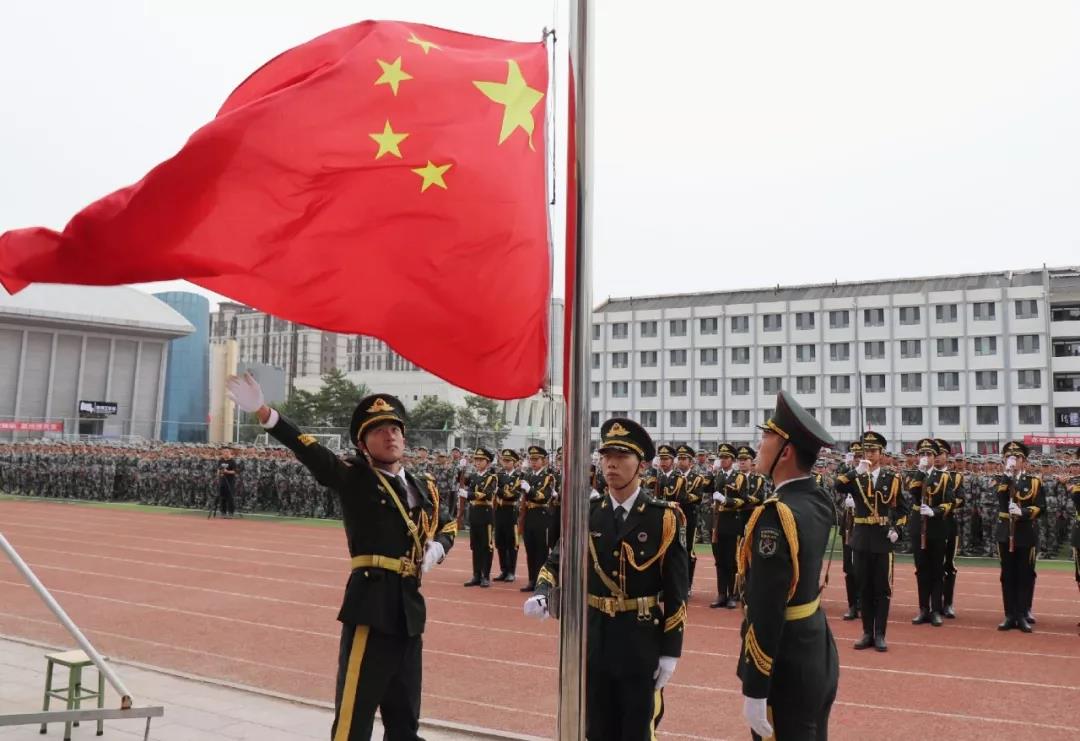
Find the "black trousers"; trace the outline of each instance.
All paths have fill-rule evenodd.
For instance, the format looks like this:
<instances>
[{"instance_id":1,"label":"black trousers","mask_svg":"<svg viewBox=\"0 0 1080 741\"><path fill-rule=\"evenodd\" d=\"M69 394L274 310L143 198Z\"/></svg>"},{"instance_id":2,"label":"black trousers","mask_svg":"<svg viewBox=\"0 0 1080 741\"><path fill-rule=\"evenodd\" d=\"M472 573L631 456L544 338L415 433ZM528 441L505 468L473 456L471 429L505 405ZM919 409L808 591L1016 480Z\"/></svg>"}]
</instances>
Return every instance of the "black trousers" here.
<instances>
[{"instance_id":1,"label":"black trousers","mask_svg":"<svg viewBox=\"0 0 1080 741\"><path fill-rule=\"evenodd\" d=\"M655 681L651 674L632 677L615 677L600 668L589 666L587 670L586 685L586 738L590 741L649 741L654 738L654 731L663 714L663 692L655 690Z\"/></svg>"},{"instance_id":2,"label":"black trousers","mask_svg":"<svg viewBox=\"0 0 1080 741\"><path fill-rule=\"evenodd\" d=\"M945 542L943 581L943 604L947 607L952 606L954 596L957 571L955 564L955 558L960 546L959 534L963 528L963 523L952 518L949 534Z\"/></svg>"},{"instance_id":3,"label":"black trousers","mask_svg":"<svg viewBox=\"0 0 1080 741\"><path fill-rule=\"evenodd\" d=\"M375 711L379 710L387 741L423 741L418 735L422 676L422 640L420 636L411 637L387 634L362 626L343 623L340 645L335 701L335 718L331 731L331 741L367 741L371 738Z\"/></svg>"},{"instance_id":4,"label":"black trousers","mask_svg":"<svg viewBox=\"0 0 1080 741\"><path fill-rule=\"evenodd\" d=\"M472 558L473 576L477 578L486 579L490 578L494 547L493 526L493 515L491 506L470 506L469 510L470 546Z\"/></svg>"},{"instance_id":5,"label":"black trousers","mask_svg":"<svg viewBox=\"0 0 1080 741\"><path fill-rule=\"evenodd\" d=\"M716 567L718 596L723 599L736 597L735 590L735 580L737 572L736 561L736 550L738 542L738 535L718 533L712 547Z\"/></svg>"},{"instance_id":6,"label":"black trousers","mask_svg":"<svg viewBox=\"0 0 1080 741\"><path fill-rule=\"evenodd\" d=\"M864 633L871 635L885 635L886 631L890 604L893 569L893 554L855 551L853 557Z\"/></svg>"},{"instance_id":7,"label":"black trousers","mask_svg":"<svg viewBox=\"0 0 1080 741\"><path fill-rule=\"evenodd\" d=\"M919 603L920 611L942 613L944 605L943 600L944 563L946 546L946 540L936 540L927 538L926 549L922 549L919 542L914 543L914 559L916 570Z\"/></svg>"},{"instance_id":8,"label":"black trousers","mask_svg":"<svg viewBox=\"0 0 1080 741\"><path fill-rule=\"evenodd\" d=\"M518 547L517 542L517 508L512 506L500 506L495 509L494 520L494 535L495 547L498 553L500 570L501 574L515 574L516 568Z\"/></svg>"},{"instance_id":9,"label":"black trousers","mask_svg":"<svg viewBox=\"0 0 1080 741\"><path fill-rule=\"evenodd\" d=\"M540 570L546 562L549 554L548 539L550 516L546 508L539 508L526 509L524 524L523 543L526 551L528 575L528 583L535 585Z\"/></svg>"},{"instance_id":10,"label":"black trousers","mask_svg":"<svg viewBox=\"0 0 1080 741\"><path fill-rule=\"evenodd\" d=\"M697 508L697 505L687 505L685 514L687 522L686 529L687 548L689 556L689 588L692 589L693 585L693 581L697 558L695 551L699 516Z\"/></svg>"},{"instance_id":11,"label":"black trousers","mask_svg":"<svg viewBox=\"0 0 1080 741\"><path fill-rule=\"evenodd\" d=\"M551 506L549 516L549 521L547 533L547 546L549 550L555 547L559 540L561 532L561 506Z\"/></svg>"},{"instance_id":12,"label":"black trousers","mask_svg":"<svg viewBox=\"0 0 1080 741\"><path fill-rule=\"evenodd\" d=\"M823 646L799 646L800 650L811 652L824 649L810 666L804 666L798 671L786 671L782 661L774 666L775 671L768 699L768 718L774 732L773 739L781 741L788 739L803 741L827 741L829 718L838 688L839 661L834 639L826 623L825 628L828 638ZM752 737L757 741L761 738L752 733Z\"/></svg>"},{"instance_id":13,"label":"black trousers","mask_svg":"<svg viewBox=\"0 0 1080 741\"><path fill-rule=\"evenodd\" d=\"M843 573L844 573L847 602L849 608L859 609L859 597L856 577L855 572L853 551L845 542L842 547L843 559Z\"/></svg>"},{"instance_id":14,"label":"black trousers","mask_svg":"<svg viewBox=\"0 0 1080 741\"><path fill-rule=\"evenodd\" d=\"M1017 619L1024 617L1031 608L1036 576L1035 565L1037 546L1024 547L1016 546L1015 551L1010 553L1008 542L999 542L998 546L1001 575L1003 606L1006 617Z\"/></svg>"},{"instance_id":15,"label":"black trousers","mask_svg":"<svg viewBox=\"0 0 1080 741\"><path fill-rule=\"evenodd\" d=\"M222 514L231 515L235 513L235 505L233 487L228 485L224 485L219 488L219 496L220 510Z\"/></svg>"}]
</instances>

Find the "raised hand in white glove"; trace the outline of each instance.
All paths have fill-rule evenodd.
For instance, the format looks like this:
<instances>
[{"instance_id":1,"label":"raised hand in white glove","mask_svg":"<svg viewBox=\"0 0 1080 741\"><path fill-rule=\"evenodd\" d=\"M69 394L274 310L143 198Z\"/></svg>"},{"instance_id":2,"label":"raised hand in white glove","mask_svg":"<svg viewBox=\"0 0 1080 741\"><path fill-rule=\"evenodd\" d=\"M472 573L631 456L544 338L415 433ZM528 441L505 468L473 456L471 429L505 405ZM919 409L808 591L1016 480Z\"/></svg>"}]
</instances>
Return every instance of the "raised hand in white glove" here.
<instances>
[{"instance_id":1,"label":"raised hand in white glove","mask_svg":"<svg viewBox=\"0 0 1080 741\"><path fill-rule=\"evenodd\" d=\"M860 460L856 468L857 474L862 475L868 473L870 469L870 464L868 460L864 459Z\"/></svg>"},{"instance_id":2,"label":"raised hand in white glove","mask_svg":"<svg viewBox=\"0 0 1080 741\"><path fill-rule=\"evenodd\" d=\"M887 536L890 542L894 544L898 541L899 535L895 529L890 529Z\"/></svg>"},{"instance_id":3,"label":"raised hand in white glove","mask_svg":"<svg viewBox=\"0 0 1080 741\"><path fill-rule=\"evenodd\" d=\"M846 464L850 465L854 460L854 454L849 452L844 455L843 459Z\"/></svg>"},{"instance_id":4,"label":"raised hand in white glove","mask_svg":"<svg viewBox=\"0 0 1080 741\"><path fill-rule=\"evenodd\" d=\"M855 502L852 495L848 494L844 501L844 507L848 509L855 509Z\"/></svg>"},{"instance_id":5,"label":"raised hand in white glove","mask_svg":"<svg viewBox=\"0 0 1080 741\"><path fill-rule=\"evenodd\" d=\"M1017 516L1022 516L1022 510L1019 505L1015 502L1009 502L1009 511L1010 515Z\"/></svg>"},{"instance_id":6,"label":"raised hand in white glove","mask_svg":"<svg viewBox=\"0 0 1080 741\"><path fill-rule=\"evenodd\" d=\"M1008 473L1014 470L1016 466L1016 456L1010 456L1006 460L1005 469Z\"/></svg>"},{"instance_id":7,"label":"raised hand in white glove","mask_svg":"<svg viewBox=\"0 0 1080 741\"><path fill-rule=\"evenodd\" d=\"M226 392L230 399L244 412L253 413L265 405L265 399L260 385L250 373L246 373L242 376L230 376L226 381Z\"/></svg>"},{"instance_id":8,"label":"raised hand in white glove","mask_svg":"<svg viewBox=\"0 0 1080 741\"><path fill-rule=\"evenodd\" d=\"M920 506L920 515L928 517L934 517L935 513L934 509L925 503Z\"/></svg>"},{"instance_id":9,"label":"raised hand in white glove","mask_svg":"<svg viewBox=\"0 0 1080 741\"><path fill-rule=\"evenodd\" d=\"M722 470L722 464L720 460L716 460L712 465L712 469L715 471L719 471Z\"/></svg>"},{"instance_id":10,"label":"raised hand in white glove","mask_svg":"<svg viewBox=\"0 0 1080 741\"><path fill-rule=\"evenodd\" d=\"M714 492L712 496L713 501L718 502L722 504L725 502L726 496L721 492Z\"/></svg>"},{"instance_id":11,"label":"raised hand in white glove","mask_svg":"<svg viewBox=\"0 0 1080 741\"><path fill-rule=\"evenodd\" d=\"M531 491L531 486L526 480L522 479L519 483L520 488L527 493Z\"/></svg>"},{"instance_id":12,"label":"raised hand in white glove","mask_svg":"<svg viewBox=\"0 0 1080 741\"><path fill-rule=\"evenodd\" d=\"M764 739L771 738L773 734L773 729L768 720L767 703L766 698L752 698L744 696L743 715L746 722L753 732Z\"/></svg>"},{"instance_id":13,"label":"raised hand in white glove","mask_svg":"<svg viewBox=\"0 0 1080 741\"><path fill-rule=\"evenodd\" d=\"M929 468L929 459L926 455L919 458L917 469L921 472L925 473Z\"/></svg>"},{"instance_id":14,"label":"raised hand in white glove","mask_svg":"<svg viewBox=\"0 0 1080 741\"><path fill-rule=\"evenodd\" d=\"M668 656L660 656L658 667L654 673L655 689L660 690L666 685L674 673L677 663L677 658Z\"/></svg>"},{"instance_id":15,"label":"raised hand in white glove","mask_svg":"<svg viewBox=\"0 0 1080 741\"><path fill-rule=\"evenodd\" d=\"M532 595L523 605L524 616L542 620L550 617L547 607L547 598L543 595Z\"/></svg>"},{"instance_id":16,"label":"raised hand in white glove","mask_svg":"<svg viewBox=\"0 0 1080 741\"><path fill-rule=\"evenodd\" d=\"M459 499L463 499L467 498L468 494L467 490L463 488L458 488L457 494Z\"/></svg>"},{"instance_id":17,"label":"raised hand in white glove","mask_svg":"<svg viewBox=\"0 0 1080 741\"><path fill-rule=\"evenodd\" d=\"M599 499L603 496L596 490L591 488L589 497L590 501Z\"/></svg>"},{"instance_id":18,"label":"raised hand in white glove","mask_svg":"<svg viewBox=\"0 0 1080 741\"><path fill-rule=\"evenodd\" d=\"M658 468L659 466L659 460L660 460L658 456L657 456L653 458L652 463L652 467L654 468Z\"/></svg>"},{"instance_id":19,"label":"raised hand in white glove","mask_svg":"<svg viewBox=\"0 0 1080 741\"><path fill-rule=\"evenodd\" d=\"M425 552L422 564L422 572L427 573L436 565L442 562L445 556L445 549L441 543L437 541L429 541L425 547Z\"/></svg>"}]
</instances>

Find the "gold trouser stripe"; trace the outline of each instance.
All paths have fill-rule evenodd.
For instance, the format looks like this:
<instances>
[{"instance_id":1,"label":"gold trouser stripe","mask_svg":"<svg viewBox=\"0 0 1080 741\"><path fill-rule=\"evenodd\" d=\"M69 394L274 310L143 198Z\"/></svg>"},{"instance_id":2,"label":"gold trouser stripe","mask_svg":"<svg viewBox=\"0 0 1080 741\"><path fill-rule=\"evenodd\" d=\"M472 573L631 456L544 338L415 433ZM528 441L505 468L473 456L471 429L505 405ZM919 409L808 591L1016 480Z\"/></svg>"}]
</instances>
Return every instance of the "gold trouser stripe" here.
<instances>
[{"instance_id":1,"label":"gold trouser stripe","mask_svg":"<svg viewBox=\"0 0 1080 741\"><path fill-rule=\"evenodd\" d=\"M785 620L790 621L795 621L804 619L809 617L816 613L820 604L820 596L810 602L802 604L790 606L785 609Z\"/></svg>"},{"instance_id":2,"label":"gold trouser stripe","mask_svg":"<svg viewBox=\"0 0 1080 741\"><path fill-rule=\"evenodd\" d=\"M661 689L654 692L654 707L650 727L651 739L655 741L656 737L656 729L663 707L663 690Z\"/></svg>"},{"instance_id":3,"label":"gold trouser stripe","mask_svg":"<svg viewBox=\"0 0 1080 741\"><path fill-rule=\"evenodd\" d=\"M357 689L359 682L361 665L366 648L366 644L369 632L369 626L361 626L357 625L355 631L347 668L336 732L333 741L348 741L351 729Z\"/></svg>"},{"instance_id":4,"label":"gold trouser stripe","mask_svg":"<svg viewBox=\"0 0 1080 741\"><path fill-rule=\"evenodd\" d=\"M494 539L493 526L488 524L487 528L488 540L488 547L490 551L494 551Z\"/></svg>"}]
</instances>

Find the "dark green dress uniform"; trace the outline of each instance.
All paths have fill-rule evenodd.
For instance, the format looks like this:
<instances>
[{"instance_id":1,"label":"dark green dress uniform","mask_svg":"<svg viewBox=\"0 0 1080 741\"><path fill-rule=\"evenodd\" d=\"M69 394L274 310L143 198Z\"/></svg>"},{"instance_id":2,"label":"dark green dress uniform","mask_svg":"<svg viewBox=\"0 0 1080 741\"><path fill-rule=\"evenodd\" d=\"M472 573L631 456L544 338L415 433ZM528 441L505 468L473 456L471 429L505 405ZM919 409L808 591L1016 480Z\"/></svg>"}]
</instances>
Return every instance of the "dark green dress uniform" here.
<instances>
[{"instance_id":1,"label":"dark green dress uniform","mask_svg":"<svg viewBox=\"0 0 1080 741\"><path fill-rule=\"evenodd\" d=\"M677 471L678 477L682 479L682 484L675 488L681 488L681 496L675 501L680 507L686 520L687 546L689 561L689 587L692 591L693 581L697 559L695 551L696 538L698 526L699 510L703 497L707 492L708 479L696 472L692 467L686 471ZM682 445L677 448L677 457L693 461L694 449L687 445Z\"/></svg>"},{"instance_id":2,"label":"dark green dress uniform","mask_svg":"<svg viewBox=\"0 0 1080 741\"><path fill-rule=\"evenodd\" d=\"M872 645L880 651L888 650L885 642L893 579L893 544L888 537L889 531L903 527L907 522L901 495L901 477L895 470L883 466L877 469L876 481L873 471L860 475L853 469L837 476L837 491L846 496L850 494L855 502L854 523L849 541L852 551L864 633L863 638L856 643L856 648L863 649ZM863 435L862 443L864 450L873 447L884 449L886 439L878 433L870 431Z\"/></svg>"},{"instance_id":3,"label":"dark green dress uniform","mask_svg":"<svg viewBox=\"0 0 1080 741\"><path fill-rule=\"evenodd\" d=\"M962 471L949 471L946 466L945 472L949 477L949 485L952 495L952 506L944 516L948 527L945 549L943 592L944 616L948 618L956 618L953 605L957 572L955 560L961 546L965 524L964 519L966 511L966 477ZM938 438L935 443L939 451L951 456L951 447L947 441Z\"/></svg>"},{"instance_id":4,"label":"dark green dress uniform","mask_svg":"<svg viewBox=\"0 0 1080 741\"><path fill-rule=\"evenodd\" d=\"M740 530L744 531L754 509L764 501L768 492L767 480L764 476L751 470L747 473L740 473L741 479L738 483L739 487L739 497L745 501L739 512L739 517L741 524ZM740 446L737 450L737 461L747 460L752 462L756 456L754 448L747 446Z\"/></svg>"},{"instance_id":5,"label":"dark green dress uniform","mask_svg":"<svg viewBox=\"0 0 1080 741\"><path fill-rule=\"evenodd\" d=\"M586 737L593 741L646 741L652 738L663 711L662 691L656 692L654 676L661 656L680 657L685 626L688 585L688 560L685 543L685 520L678 506L658 500L639 488L629 513L619 507L617 512L610 494L592 501L589 518L589 557L586 677ZM603 423L601 451L612 449L634 452L643 460L651 460L654 448L647 432L632 420L616 418ZM550 597L559 575L559 549L557 545L541 572L536 592Z\"/></svg>"},{"instance_id":6,"label":"dark green dress uniform","mask_svg":"<svg viewBox=\"0 0 1080 741\"><path fill-rule=\"evenodd\" d=\"M562 491L561 454L561 447L557 450L555 466L551 469L554 477L554 485L548 508L550 516L547 534L547 546L549 551L558 542L561 529L561 504L560 500Z\"/></svg>"},{"instance_id":7,"label":"dark green dress uniform","mask_svg":"<svg viewBox=\"0 0 1080 741\"><path fill-rule=\"evenodd\" d=\"M486 587L490 587L490 575L494 552L494 516L493 511L498 490L498 475L489 467L495 455L488 449L482 447L476 449L472 458L488 460L489 466L482 472L472 472L466 479L465 487L466 493L465 502L468 506L468 511L473 578L463 585Z\"/></svg>"},{"instance_id":8,"label":"dark green dress uniform","mask_svg":"<svg viewBox=\"0 0 1080 741\"><path fill-rule=\"evenodd\" d=\"M519 502L524 491L520 485L524 478L522 471L513 469L508 472L504 469L498 472L498 485L494 515L494 532L495 546L499 560L500 573L493 581L515 581L518 547L518 535L517 530ZM508 448L502 450L500 456L504 461L520 462L520 456L515 450Z\"/></svg>"},{"instance_id":9,"label":"dark green dress uniform","mask_svg":"<svg viewBox=\"0 0 1080 741\"><path fill-rule=\"evenodd\" d=\"M943 623L944 607L943 596L945 551L949 525L945 519L952 506L952 496L951 477L947 472L931 467L927 472L917 471L910 477L908 484L908 496L911 508L908 518L908 534L913 550L916 572L919 606L919 614L912 620L913 624L933 623L936 627ZM917 454L933 457L937 451L935 440L924 439L917 442ZM934 517L925 517L919 513L924 502L934 510Z\"/></svg>"},{"instance_id":10,"label":"dark green dress uniform","mask_svg":"<svg viewBox=\"0 0 1080 741\"><path fill-rule=\"evenodd\" d=\"M819 601L822 587L818 581L837 514L830 496L809 476L784 482L752 513L740 549L738 564L745 612L740 634L742 643L737 671L745 698L766 698L775 739L826 740L829 714L837 692L839 667L836 645ZM763 427L783 437L787 444L808 451L835 444L826 431L783 390L779 393L773 417Z\"/></svg>"},{"instance_id":11,"label":"dark green dress uniform","mask_svg":"<svg viewBox=\"0 0 1080 741\"><path fill-rule=\"evenodd\" d=\"M389 739L417 739L422 670L421 650L427 610L420 589L420 566L426 544L435 539L449 552L457 530L432 478L404 473L405 482L391 474L377 471L361 456L342 459L281 416L268 433L290 449L320 484L334 491L339 496L352 566L338 618L342 625L332 738L336 741L369 740L377 708ZM361 400L353 416L350 432L353 441L371 425L393 420L405 428L405 410L400 401L391 395L371 395Z\"/></svg>"},{"instance_id":12,"label":"dark green dress uniform","mask_svg":"<svg viewBox=\"0 0 1080 741\"><path fill-rule=\"evenodd\" d=\"M1040 478L1027 472L1016 475L1000 474L995 479L998 519L996 534L1001 570L1002 593L1005 619L998 627L1000 631L1018 628L1025 633L1033 631L1027 617L1031 608L1036 577L1036 564L1038 541L1037 519L1046 513L1046 496ZM1028 447L1022 443L1014 441L1006 444L1002 452L1003 457L1015 456L1027 459ZM1010 515L1010 502L1015 502L1022 511L1018 516Z\"/></svg>"},{"instance_id":13,"label":"dark green dress uniform","mask_svg":"<svg viewBox=\"0 0 1080 741\"><path fill-rule=\"evenodd\" d=\"M536 580L549 554L548 534L551 522L549 507L556 484L556 478L553 472L546 466L537 471L529 470L525 475L525 479L531 489L524 495L523 542L526 551L528 574L528 581L521 591L531 591L535 589ZM548 452L540 446L532 446L527 450L531 460L539 459L547 460Z\"/></svg>"},{"instance_id":14,"label":"dark green dress uniform","mask_svg":"<svg viewBox=\"0 0 1080 741\"><path fill-rule=\"evenodd\" d=\"M842 463L837 470L837 477L832 483L839 514L839 525L842 539L843 569L848 607L848 611L842 616L845 621L859 618L860 610L858 584L855 574L853 551L850 546L850 539L854 525L854 512L843 507L842 501L847 496L838 491L839 477L844 475L849 481L854 475L854 467ZM854 441L848 445L848 451L857 458L862 456L862 441Z\"/></svg>"},{"instance_id":15,"label":"dark green dress uniform","mask_svg":"<svg viewBox=\"0 0 1080 741\"><path fill-rule=\"evenodd\" d=\"M740 472L733 466L726 471L722 468L716 471L714 478L714 492L723 494L725 498L721 501L713 501L713 522L711 542L717 576L717 586L718 598L710 607L725 607L731 609L737 608L735 587L736 567L736 551L738 538L743 529L738 513L741 502L737 497L731 498L731 492L738 489L737 482ZM733 462L736 452L734 447L726 443L721 443L718 447L718 454L721 458L730 457Z\"/></svg>"},{"instance_id":16,"label":"dark green dress uniform","mask_svg":"<svg viewBox=\"0 0 1080 741\"><path fill-rule=\"evenodd\" d=\"M1074 564L1074 576L1080 589L1080 477L1074 477L1068 481L1068 492L1072 502L1074 510L1074 520L1072 528L1070 542ZM1077 456L1080 457L1080 450L1077 450Z\"/></svg>"}]
</instances>

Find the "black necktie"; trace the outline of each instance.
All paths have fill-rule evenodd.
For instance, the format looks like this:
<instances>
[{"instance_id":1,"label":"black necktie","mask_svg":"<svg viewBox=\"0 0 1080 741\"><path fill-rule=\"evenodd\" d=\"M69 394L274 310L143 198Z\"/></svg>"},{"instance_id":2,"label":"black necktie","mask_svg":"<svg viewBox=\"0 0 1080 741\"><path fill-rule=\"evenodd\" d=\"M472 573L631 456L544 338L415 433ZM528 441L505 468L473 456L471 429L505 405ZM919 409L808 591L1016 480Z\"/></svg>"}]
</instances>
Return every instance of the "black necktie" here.
<instances>
[{"instance_id":1,"label":"black necktie","mask_svg":"<svg viewBox=\"0 0 1080 741\"><path fill-rule=\"evenodd\" d=\"M626 511L622 506L616 507L614 512L615 516L616 530L621 531L625 522L626 516Z\"/></svg>"}]
</instances>

